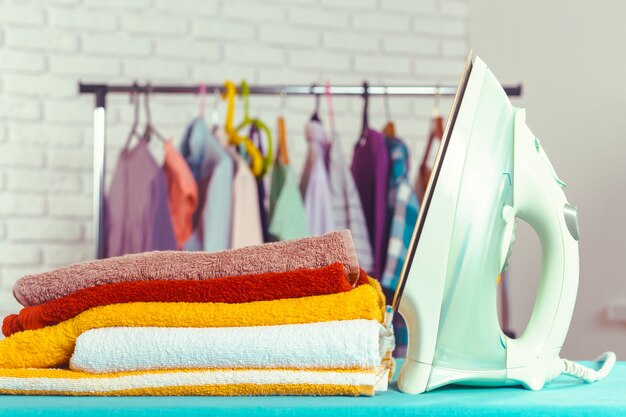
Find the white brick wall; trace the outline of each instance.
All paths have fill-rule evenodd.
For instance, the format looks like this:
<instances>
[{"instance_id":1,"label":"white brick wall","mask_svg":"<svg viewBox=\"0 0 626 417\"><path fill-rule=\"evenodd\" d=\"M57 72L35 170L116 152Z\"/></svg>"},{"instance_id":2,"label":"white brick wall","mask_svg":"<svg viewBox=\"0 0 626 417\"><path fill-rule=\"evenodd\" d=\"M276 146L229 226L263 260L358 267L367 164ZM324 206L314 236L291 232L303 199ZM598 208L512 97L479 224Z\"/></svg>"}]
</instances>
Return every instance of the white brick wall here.
<instances>
[{"instance_id":1,"label":"white brick wall","mask_svg":"<svg viewBox=\"0 0 626 417\"><path fill-rule=\"evenodd\" d=\"M68 1L0 0L0 314L18 308L11 296L12 285L21 275L87 259L91 256L91 116L93 97L77 96L77 82L126 82L139 81L191 83L196 81L221 82L228 77L238 83L243 77L252 83L322 83L327 79L336 84L359 84L366 79L371 83L405 84L456 83L467 49L467 4L465 0L274 0L270 1L136 0L72 0ZM425 139L432 103L429 99L390 98L391 108L399 133L408 141L417 162ZM196 97L156 97L152 99L153 116L159 130L178 140L186 124L197 112ZM127 96L108 96L108 121L107 170L111 174L120 145L125 139L132 116ZM301 166L306 146L301 132L315 101L306 98L287 98L287 116L289 143L296 168ZM360 123L360 98L335 98L336 120L347 153L351 151ZM275 97L251 97L251 110L273 126L281 101ZM370 106L372 126L381 126L385 120L382 100L374 98ZM324 100L321 119L328 120Z\"/></svg>"}]
</instances>

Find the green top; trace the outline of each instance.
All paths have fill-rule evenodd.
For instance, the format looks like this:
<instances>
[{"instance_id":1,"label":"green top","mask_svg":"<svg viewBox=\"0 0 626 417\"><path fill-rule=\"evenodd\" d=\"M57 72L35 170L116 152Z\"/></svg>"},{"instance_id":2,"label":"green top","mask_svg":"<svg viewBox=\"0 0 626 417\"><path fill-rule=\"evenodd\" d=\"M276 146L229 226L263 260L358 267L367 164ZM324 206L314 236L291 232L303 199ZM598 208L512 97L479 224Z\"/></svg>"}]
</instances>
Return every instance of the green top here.
<instances>
[{"instance_id":1,"label":"green top","mask_svg":"<svg viewBox=\"0 0 626 417\"><path fill-rule=\"evenodd\" d=\"M281 163L277 159L272 171L269 201L270 206L269 217L269 232L271 239L277 241L302 238L308 236L308 224L305 210L297 179L292 167Z\"/></svg>"}]
</instances>

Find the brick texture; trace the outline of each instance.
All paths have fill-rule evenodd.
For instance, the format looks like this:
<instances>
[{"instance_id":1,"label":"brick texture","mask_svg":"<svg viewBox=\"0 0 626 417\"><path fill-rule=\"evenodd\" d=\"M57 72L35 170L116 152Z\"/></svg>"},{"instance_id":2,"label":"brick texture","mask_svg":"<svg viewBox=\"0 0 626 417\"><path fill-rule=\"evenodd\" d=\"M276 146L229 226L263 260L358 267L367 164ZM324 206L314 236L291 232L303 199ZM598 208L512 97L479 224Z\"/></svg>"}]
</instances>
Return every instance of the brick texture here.
<instances>
[{"instance_id":1,"label":"brick texture","mask_svg":"<svg viewBox=\"0 0 626 417\"><path fill-rule=\"evenodd\" d=\"M18 308L11 295L12 284L22 275L88 259L92 256L91 197L92 138L91 123L93 98L77 95L77 82L130 82L134 80L170 83L221 82L227 79L269 84L306 84L330 81L336 84L359 84L366 79L372 84L392 84L456 83L467 52L467 0L275 0L264 2L249 0L105 0L57 0L45 2L0 1L0 314ZM420 160L433 101L427 98L390 98L390 105L397 129L411 147L413 161ZM177 141L190 119L197 114L197 97L152 97L152 115L158 130ZM127 97L109 95L107 118L107 168L109 181L133 114ZM292 164L297 170L302 166L306 149L301 130L315 104L312 97L287 97L285 111ZM360 127L361 99L335 98L335 116L345 152L349 155ZM262 116L271 128L280 109L279 97L251 97L251 113ZM370 117L372 126L382 126L386 119L382 99L372 98ZM325 99L321 108L321 120L328 121ZM441 108L444 113L451 100L442 98ZM237 105L236 119L242 116L241 105Z\"/></svg>"}]
</instances>

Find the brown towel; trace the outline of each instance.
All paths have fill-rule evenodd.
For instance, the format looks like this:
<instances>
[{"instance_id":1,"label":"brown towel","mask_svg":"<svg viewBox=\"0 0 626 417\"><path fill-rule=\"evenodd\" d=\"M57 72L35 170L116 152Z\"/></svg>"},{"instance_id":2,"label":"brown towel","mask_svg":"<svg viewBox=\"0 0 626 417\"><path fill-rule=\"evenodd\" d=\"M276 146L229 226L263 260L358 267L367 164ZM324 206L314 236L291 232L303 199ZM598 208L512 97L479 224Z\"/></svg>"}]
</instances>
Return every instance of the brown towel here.
<instances>
[{"instance_id":1,"label":"brown towel","mask_svg":"<svg viewBox=\"0 0 626 417\"><path fill-rule=\"evenodd\" d=\"M204 252L183 252L173 251L149 252L75 264L44 273L26 276L17 281L13 291L17 300L24 306L38 305L70 294L78 290L100 285L122 282L146 280L195 280L272 272L283 272L298 269L323 267L337 262L342 264L351 284L355 283L359 276L359 268L352 238L348 229L319 236L210 253Z\"/></svg>"}]
</instances>

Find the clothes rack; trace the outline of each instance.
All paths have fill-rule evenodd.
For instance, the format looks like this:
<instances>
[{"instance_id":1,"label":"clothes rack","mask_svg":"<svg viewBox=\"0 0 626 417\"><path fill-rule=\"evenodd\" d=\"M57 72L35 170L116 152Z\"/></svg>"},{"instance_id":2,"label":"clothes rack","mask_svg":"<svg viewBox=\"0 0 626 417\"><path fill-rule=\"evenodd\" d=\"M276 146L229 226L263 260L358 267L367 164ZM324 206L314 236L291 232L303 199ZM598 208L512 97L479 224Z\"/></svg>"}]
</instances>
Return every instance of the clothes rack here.
<instances>
[{"instance_id":1,"label":"clothes rack","mask_svg":"<svg viewBox=\"0 0 626 417\"><path fill-rule=\"evenodd\" d=\"M93 232L95 258L104 258L104 250L106 246L104 225L105 213L104 197L105 175L106 115L106 98L108 94L135 93L190 95L199 95L201 89L198 84L192 85L181 85L93 84L80 82L78 88L80 94L93 94L95 99L93 118ZM335 96L362 96L366 94L370 96L394 96L415 97L454 96L457 90L457 86L387 86L339 85L330 87L328 92ZM322 95L328 93L325 85L251 85L249 93L253 95L291 95L295 96L312 95ZM507 94L512 97L522 96L522 84L504 87ZM220 84L205 84L206 91L215 91L224 92L224 86Z\"/></svg>"}]
</instances>

